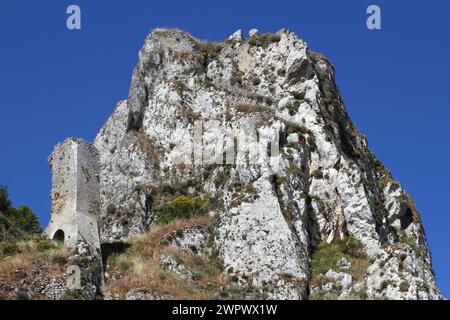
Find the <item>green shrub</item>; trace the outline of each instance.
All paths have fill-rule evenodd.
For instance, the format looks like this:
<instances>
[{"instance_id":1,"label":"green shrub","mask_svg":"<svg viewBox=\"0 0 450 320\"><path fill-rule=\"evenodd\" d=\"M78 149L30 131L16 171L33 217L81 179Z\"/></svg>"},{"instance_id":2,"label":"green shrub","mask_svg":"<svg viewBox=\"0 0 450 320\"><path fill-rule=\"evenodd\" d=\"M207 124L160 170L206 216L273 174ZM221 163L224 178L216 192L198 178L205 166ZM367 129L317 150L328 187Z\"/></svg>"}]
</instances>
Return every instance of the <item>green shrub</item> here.
<instances>
[{"instance_id":1,"label":"green shrub","mask_svg":"<svg viewBox=\"0 0 450 320\"><path fill-rule=\"evenodd\" d=\"M322 171L320 170L314 170L311 175L315 178L318 179L323 179L324 176Z\"/></svg>"},{"instance_id":2,"label":"green shrub","mask_svg":"<svg viewBox=\"0 0 450 320\"><path fill-rule=\"evenodd\" d=\"M39 220L35 213L27 206L22 206L13 210L13 214L16 227L24 232L32 234L39 234L43 231L40 226Z\"/></svg>"},{"instance_id":3,"label":"green shrub","mask_svg":"<svg viewBox=\"0 0 450 320\"><path fill-rule=\"evenodd\" d=\"M44 239L38 239L40 240L36 240L37 245L36 247L39 252L41 252L48 251L48 250L56 248L55 244L51 241Z\"/></svg>"},{"instance_id":4,"label":"green shrub","mask_svg":"<svg viewBox=\"0 0 450 320\"><path fill-rule=\"evenodd\" d=\"M5 244L1 244L0 248L1 252L4 256L10 256L21 252L19 246L15 243L3 243Z\"/></svg>"},{"instance_id":5,"label":"green shrub","mask_svg":"<svg viewBox=\"0 0 450 320\"><path fill-rule=\"evenodd\" d=\"M166 205L156 219L156 223L161 224L166 224L176 219L185 219L190 218L194 216L204 214L204 202L200 200L190 198L186 196L182 195L175 198Z\"/></svg>"},{"instance_id":6,"label":"green shrub","mask_svg":"<svg viewBox=\"0 0 450 320\"><path fill-rule=\"evenodd\" d=\"M333 99L333 89L329 83L324 83L322 88L325 96L326 101L329 101Z\"/></svg>"},{"instance_id":7,"label":"green shrub","mask_svg":"<svg viewBox=\"0 0 450 320\"><path fill-rule=\"evenodd\" d=\"M315 276L325 273L331 269L339 271L337 264L342 257L346 257L351 263L351 268L348 272L356 278L361 275L368 263L364 248L360 241L352 237L348 237L344 239L339 239L329 244L324 241L317 246L314 250L311 257L311 263L312 275Z\"/></svg>"},{"instance_id":8,"label":"green shrub","mask_svg":"<svg viewBox=\"0 0 450 320\"><path fill-rule=\"evenodd\" d=\"M328 75L326 71L326 70L319 68L317 68L316 71L318 78L321 82L324 82L328 80Z\"/></svg>"},{"instance_id":9,"label":"green shrub","mask_svg":"<svg viewBox=\"0 0 450 320\"><path fill-rule=\"evenodd\" d=\"M288 111L290 116L292 116L296 114L300 105L300 101L296 99L295 100L288 104L287 107Z\"/></svg>"},{"instance_id":10,"label":"green shrub","mask_svg":"<svg viewBox=\"0 0 450 320\"><path fill-rule=\"evenodd\" d=\"M225 45L221 42L215 42L211 43L207 42L198 42L197 44L200 51L208 57L209 57L213 59L217 57L220 53L224 46Z\"/></svg>"},{"instance_id":11,"label":"green shrub","mask_svg":"<svg viewBox=\"0 0 450 320\"><path fill-rule=\"evenodd\" d=\"M242 81L243 73L244 72L238 71L237 72L233 74L230 80L230 81L232 85L237 84L242 84L243 80Z\"/></svg>"},{"instance_id":12,"label":"green shrub","mask_svg":"<svg viewBox=\"0 0 450 320\"><path fill-rule=\"evenodd\" d=\"M20 288L16 293L15 300L30 300L30 297L28 293L25 288Z\"/></svg>"},{"instance_id":13,"label":"green shrub","mask_svg":"<svg viewBox=\"0 0 450 320\"><path fill-rule=\"evenodd\" d=\"M6 187L2 186L0 186L0 212L6 213L11 207L11 202L9 198L8 192Z\"/></svg>"},{"instance_id":14,"label":"green shrub","mask_svg":"<svg viewBox=\"0 0 450 320\"><path fill-rule=\"evenodd\" d=\"M65 265L67 263L67 259L66 257L61 255L57 255L52 258L52 262L59 265Z\"/></svg>"},{"instance_id":15,"label":"green shrub","mask_svg":"<svg viewBox=\"0 0 450 320\"><path fill-rule=\"evenodd\" d=\"M253 77L252 77L251 81L254 86L258 86L261 82L260 78L259 78L255 76Z\"/></svg>"},{"instance_id":16,"label":"green shrub","mask_svg":"<svg viewBox=\"0 0 450 320\"><path fill-rule=\"evenodd\" d=\"M383 280L381 284L380 290L382 291L387 289L389 286L393 285L393 282L390 280Z\"/></svg>"},{"instance_id":17,"label":"green shrub","mask_svg":"<svg viewBox=\"0 0 450 320\"><path fill-rule=\"evenodd\" d=\"M316 142L314 136L310 135L309 135L307 139L308 144L311 151L314 152L318 149L317 148Z\"/></svg>"},{"instance_id":18,"label":"green shrub","mask_svg":"<svg viewBox=\"0 0 450 320\"><path fill-rule=\"evenodd\" d=\"M115 214L117 211L117 209L115 205L113 204L109 204L107 207L107 213L110 214Z\"/></svg>"},{"instance_id":19,"label":"green shrub","mask_svg":"<svg viewBox=\"0 0 450 320\"><path fill-rule=\"evenodd\" d=\"M0 186L0 214L5 215L9 222L15 224L13 229L18 230L24 233L31 234L39 234L42 232L42 228L40 226L39 220L35 213L27 206L21 206L17 208L12 207L12 204L9 198L8 192L6 187Z\"/></svg>"},{"instance_id":20,"label":"green shrub","mask_svg":"<svg viewBox=\"0 0 450 320\"><path fill-rule=\"evenodd\" d=\"M355 238L353 237L348 237L348 238L341 240L337 241L337 243L341 252L352 257L357 258L361 258L365 256L365 251L363 246L361 242Z\"/></svg>"},{"instance_id":21,"label":"green shrub","mask_svg":"<svg viewBox=\"0 0 450 320\"><path fill-rule=\"evenodd\" d=\"M410 284L408 282L404 281L400 284L399 288L401 292L407 292L409 290L410 286Z\"/></svg>"},{"instance_id":22,"label":"green shrub","mask_svg":"<svg viewBox=\"0 0 450 320\"><path fill-rule=\"evenodd\" d=\"M305 95L307 94L303 91L298 91L300 92L293 92L291 93L294 98L298 100L303 101L305 100Z\"/></svg>"},{"instance_id":23,"label":"green shrub","mask_svg":"<svg viewBox=\"0 0 450 320\"><path fill-rule=\"evenodd\" d=\"M289 163L288 172L294 176L301 176L302 171L301 170L297 165L293 163ZM295 144L296 148L298 145L299 144Z\"/></svg>"},{"instance_id":24,"label":"green shrub","mask_svg":"<svg viewBox=\"0 0 450 320\"><path fill-rule=\"evenodd\" d=\"M278 42L282 39L281 38L280 36L276 34L267 33L265 34L256 34L249 38L249 44L252 46L256 46L264 48L267 48L270 44Z\"/></svg>"},{"instance_id":25,"label":"green shrub","mask_svg":"<svg viewBox=\"0 0 450 320\"><path fill-rule=\"evenodd\" d=\"M311 136L313 138L309 138L308 136L308 143L312 141L313 141L315 145L315 140L314 136L312 136L312 132L309 129L302 125L299 125L295 123L288 123L286 127L287 133L288 135L293 133L297 133L300 136L307 135Z\"/></svg>"},{"instance_id":26,"label":"green shrub","mask_svg":"<svg viewBox=\"0 0 450 320\"><path fill-rule=\"evenodd\" d=\"M425 256L426 254L425 250L419 245L418 244L415 238L411 237L403 237L405 238L401 238L400 241L401 242L409 246L414 253L419 257Z\"/></svg>"}]
</instances>

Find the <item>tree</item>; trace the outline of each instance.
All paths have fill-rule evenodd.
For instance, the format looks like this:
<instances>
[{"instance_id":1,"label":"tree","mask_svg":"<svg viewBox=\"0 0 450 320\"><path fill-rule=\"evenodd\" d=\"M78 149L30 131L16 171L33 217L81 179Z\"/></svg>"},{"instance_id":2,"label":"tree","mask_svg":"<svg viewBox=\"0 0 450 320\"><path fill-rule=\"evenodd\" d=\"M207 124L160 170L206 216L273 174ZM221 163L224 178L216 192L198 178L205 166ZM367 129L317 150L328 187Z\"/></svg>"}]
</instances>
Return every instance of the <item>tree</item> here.
<instances>
[{"instance_id":1,"label":"tree","mask_svg":"<svg viewBox=\"0 0 450 320\"><path fill-rule=\"evenodd\" d=\"M16 227L23 231L27 233L34 234L39 234L42 232L42 228L40 226L39 220L35 213L27 206L22 206L16 209L12 208L11 214L15 223Z\"/></svg>"},{"instance_id":2,"label":"tree","mask_svg":"<svg viewBox=\"0 0 450 320\"><path fill-rule=\"evenodd\" d=\"M7 221L2 221L0 218L0 224L3 224L7 230L12 227L7 224L11 223L14 224L14 229L19 230L26 233L33 234L38 234L42 232L38 218L34 212L30 208L26 206L22 206L18 208L14 208L9 198L8 191L6 187L0 185L0 213L4 215L7 219Z\"/></svg>"},{"instance_id":3,"label":"tree","mask_svg":"<svg viewBox=\"0 0 450 320\"><path fill-rule=\"evenodd\" d=\"M11 207L11 201L9 200L7 188L3 186L0 186L0 212L3 212L5 215L7 212Z\"/></svg>"}]
</instances>

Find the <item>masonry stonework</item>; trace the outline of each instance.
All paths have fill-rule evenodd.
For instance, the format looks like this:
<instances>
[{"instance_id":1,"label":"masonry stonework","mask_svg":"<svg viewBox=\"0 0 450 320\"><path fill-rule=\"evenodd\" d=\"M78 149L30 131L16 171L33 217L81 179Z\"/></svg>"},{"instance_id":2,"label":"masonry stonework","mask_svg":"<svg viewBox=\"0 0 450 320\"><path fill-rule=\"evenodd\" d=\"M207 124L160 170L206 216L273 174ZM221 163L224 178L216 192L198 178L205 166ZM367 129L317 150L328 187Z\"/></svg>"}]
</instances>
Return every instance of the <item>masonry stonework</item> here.
<instances>
[{"instance_id":1,"label":"masonry stonework","mask_svg":"<svg viewBox=\"0 0 450 320\"><path fill-rule=\"evenodd\" d=\"M52 169L52 190L51 194L52 204L52 213L51 220L46 230L47 238L64 242L69 247L74 247L79 241L83 241L95 248L100 248L98 225L97 222L100 212L99 157L99 153L95 147L85 140L73 138L69 138L58 144L49 158L49 163Z\"/></svg>"}]
</instances>

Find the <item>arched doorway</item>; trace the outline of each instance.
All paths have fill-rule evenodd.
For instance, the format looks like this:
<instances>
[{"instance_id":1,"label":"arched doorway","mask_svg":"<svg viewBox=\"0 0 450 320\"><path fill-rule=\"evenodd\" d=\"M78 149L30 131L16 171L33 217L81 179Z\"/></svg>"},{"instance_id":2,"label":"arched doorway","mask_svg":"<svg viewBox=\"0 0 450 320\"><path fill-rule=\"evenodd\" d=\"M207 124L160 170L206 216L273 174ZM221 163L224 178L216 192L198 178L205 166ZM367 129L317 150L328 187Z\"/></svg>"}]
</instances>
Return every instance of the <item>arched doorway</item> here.
<instances>
[{"instance_id":1,"label":"arched doorway","mask_svg":"<svg viewBox=\"0 0 450 320\"><path fill-rule=\"evenodd\" d=\"M53 236L53 240L63 243L64 243L65 237L64 231L60 229L56 231Z\"/></svg>"}]
</instances>

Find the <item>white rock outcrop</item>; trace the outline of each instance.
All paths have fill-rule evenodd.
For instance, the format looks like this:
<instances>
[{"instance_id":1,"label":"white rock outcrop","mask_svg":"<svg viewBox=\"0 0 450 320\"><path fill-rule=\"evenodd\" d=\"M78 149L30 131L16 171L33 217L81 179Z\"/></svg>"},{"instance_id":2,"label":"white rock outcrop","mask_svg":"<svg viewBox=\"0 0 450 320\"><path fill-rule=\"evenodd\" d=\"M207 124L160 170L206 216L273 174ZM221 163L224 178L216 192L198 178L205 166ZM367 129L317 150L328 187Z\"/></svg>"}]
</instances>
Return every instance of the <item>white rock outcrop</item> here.
<instances>
[{"instance_id":1,"label":"white rock outcrop","mask_svg":"<svg viewBox=\"0 0 450 320\"><path fill-rule=\"evenodd\" d=\"M156 219L159 211L155 204L159 192L181 192L193 198L210 199L210 215L218 220L208 235L196 234L184 237L200 247L203 239L210 238L227 271L238 278L238 284L255 286L269 299L306 299L310 294L320 298L325 289L327 296L342 299L354 297L400 299L442 299L435 283L429 250L419 215L410 197L369 149L365 138L350 120L334 80L334 68L326 58L309 50L305 42L285 28L274 34L260 34L253 29L245 42L239 30L221 44L207 44L180 30L156 29L146 39L134 72L128 100L120 102L95 139L101 162L101 236L103 242L125 239L148 229ZM344 243L361 243L365 265L355 260L344 249L342 259L318 275L315 265L319 250L340 241ZM233 163L219 164L223 159Z\"/></svg>"}]
</instances>

